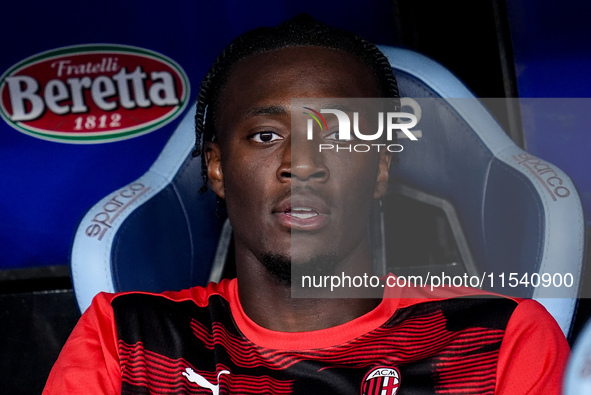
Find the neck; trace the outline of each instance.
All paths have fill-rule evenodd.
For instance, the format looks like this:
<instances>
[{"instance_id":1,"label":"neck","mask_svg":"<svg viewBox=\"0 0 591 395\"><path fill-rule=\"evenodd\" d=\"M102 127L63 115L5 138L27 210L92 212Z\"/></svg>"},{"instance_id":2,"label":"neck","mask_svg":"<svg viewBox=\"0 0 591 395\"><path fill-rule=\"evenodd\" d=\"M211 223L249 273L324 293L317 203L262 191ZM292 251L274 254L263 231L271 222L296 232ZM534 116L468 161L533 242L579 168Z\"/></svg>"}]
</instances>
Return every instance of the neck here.
<instances>
[{"instance_id":1,"label":"neck","mask_svg":"<svg viewBox=\"0 0 591 395\"><path fill-rule=\"evenodd\" d=\"M237 274L239 298L242 306L247 316L260 326L272 330L286 332L300 332L324 329L346 323L374 309L379 303L381 299L369 298L329 298L325 297L311 298L293 298L291 286L275 278L255 257L248 253L242 253L237 245ZM368 243L364 242L348 259L340 263L335 273L340 273L344 271L351 276L364 273L371 274L371 262ZM348 262L356 262L354 266ZM365 263L360 266L359 262Z\"/></svg>"}]
</instances>

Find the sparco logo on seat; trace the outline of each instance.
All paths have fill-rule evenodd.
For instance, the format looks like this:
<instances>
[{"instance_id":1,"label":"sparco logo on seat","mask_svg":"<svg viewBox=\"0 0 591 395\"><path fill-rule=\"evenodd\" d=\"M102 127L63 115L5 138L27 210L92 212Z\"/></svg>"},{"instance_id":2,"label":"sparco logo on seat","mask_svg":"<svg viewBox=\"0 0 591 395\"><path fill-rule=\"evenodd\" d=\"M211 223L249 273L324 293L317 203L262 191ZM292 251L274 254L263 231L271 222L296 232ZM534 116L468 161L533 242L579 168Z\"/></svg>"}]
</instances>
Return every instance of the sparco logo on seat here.
<instances>
[{"instance_id":1,"label":"sparco logo on seat","mask_svg":"<svg viewBox=\"0 0 591 395\"><path fill-rule=\"evenodd\" d=\"M130 46L106 44L88 44L55 49L38 54L19 62L4 73L0 78L0 114L6 122L19 131L38 138L68 143L89 144L126 139L150 132L169 122L181 113L187 103L189 95L189 81L183 69L171 59L154 51Z\"/></svg>"}]
</instances>

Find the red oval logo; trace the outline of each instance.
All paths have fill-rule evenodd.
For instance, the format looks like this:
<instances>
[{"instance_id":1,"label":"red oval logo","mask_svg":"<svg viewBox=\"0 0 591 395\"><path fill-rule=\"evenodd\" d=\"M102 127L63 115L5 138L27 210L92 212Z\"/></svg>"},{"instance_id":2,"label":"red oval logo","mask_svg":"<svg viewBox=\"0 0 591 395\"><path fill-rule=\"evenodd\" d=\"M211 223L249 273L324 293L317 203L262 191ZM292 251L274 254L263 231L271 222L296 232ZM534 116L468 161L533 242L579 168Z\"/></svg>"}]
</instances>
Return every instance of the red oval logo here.
<instances>
[{"instance_id":1,"label":"red oval logo","mask_svg":"<svg viewBox=\"0 0 591 395\"><path fill-rule=\"evenodd\" d=\"M148 133L168 123L181 113L187 104L190 89L188 79L182 68L170 58L156 52L137 47L107 44L88 44L55 49L35 55L16 64L0 77L0 114L4 120L19 131L38 138L66 143L91 144L127 139Z\"/></svg>"}]
</instances>

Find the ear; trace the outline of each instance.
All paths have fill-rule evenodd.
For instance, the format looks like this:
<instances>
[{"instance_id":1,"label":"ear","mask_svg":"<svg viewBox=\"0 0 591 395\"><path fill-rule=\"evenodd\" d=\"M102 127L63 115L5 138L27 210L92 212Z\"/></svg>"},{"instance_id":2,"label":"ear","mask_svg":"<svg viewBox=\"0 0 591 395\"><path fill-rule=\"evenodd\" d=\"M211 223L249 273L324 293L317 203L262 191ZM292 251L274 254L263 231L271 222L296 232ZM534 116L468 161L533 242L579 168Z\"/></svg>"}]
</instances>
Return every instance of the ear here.
<instances>
[{"instance_id":1,"label":"ear","mask_svg":"<svg viewBox=\"0 0 591 395\"><path fill-rule=\"evenodd\" d=\"M225 198L223 174L221 163L221 151L219 145L215 142L205 142L205 158L209 183L210 188L221 198Z\"/></svg>"},{"instance_id":2,"label":"ear","mask_svg":"<svg viewBox=\"0 0 591 395\"><path fill-rule=\"evenodd\" d=\"M383 197L387 191L389 178L389 170L392 157L392 153L391 153L386 150L380 152L378 167L378 171L375 189L374 190L374 198L379 199Z\"/></svg>"}]
</instances>

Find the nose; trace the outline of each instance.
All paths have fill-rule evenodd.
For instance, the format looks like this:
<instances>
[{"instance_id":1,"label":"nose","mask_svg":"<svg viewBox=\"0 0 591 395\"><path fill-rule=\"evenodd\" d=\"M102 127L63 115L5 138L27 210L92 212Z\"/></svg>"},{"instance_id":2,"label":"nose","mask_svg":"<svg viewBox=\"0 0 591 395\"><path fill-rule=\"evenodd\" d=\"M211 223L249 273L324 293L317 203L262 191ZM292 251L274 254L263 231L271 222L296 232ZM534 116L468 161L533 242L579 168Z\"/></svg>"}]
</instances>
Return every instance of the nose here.
<instances>
[{"instance_id":1,"label":"nose","mask_svg":"<svg viewBox=\"0 0 591 395\"><path fill-rule=\"evenodd\" d=\"M301 181L305 181L326 182L329 177L329 170L326 165L324 155L319 152L318 142L305 140L298 136L297 142L290 138L283 153L282 162L277 172L277 176L280 181L285 182L294 178Z\"/></svg>"}]
</instances>

